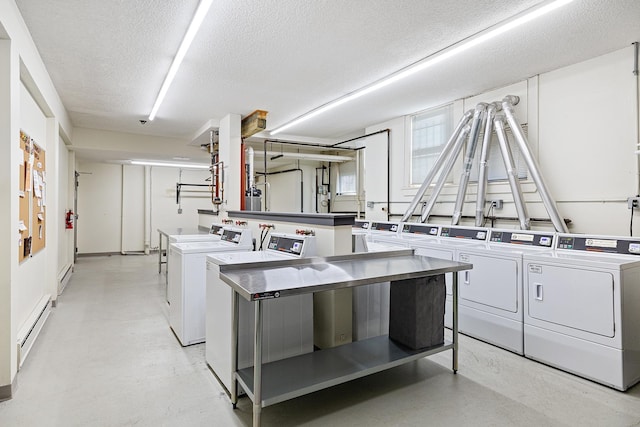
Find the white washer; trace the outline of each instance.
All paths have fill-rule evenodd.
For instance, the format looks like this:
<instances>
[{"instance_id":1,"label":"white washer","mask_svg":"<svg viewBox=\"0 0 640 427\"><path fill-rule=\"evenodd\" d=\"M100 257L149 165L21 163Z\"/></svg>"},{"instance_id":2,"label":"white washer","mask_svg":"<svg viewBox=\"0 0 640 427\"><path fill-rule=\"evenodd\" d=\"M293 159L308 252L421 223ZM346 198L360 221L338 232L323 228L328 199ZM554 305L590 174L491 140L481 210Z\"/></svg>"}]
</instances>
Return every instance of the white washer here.
<instances>
[{"instance_id":1,"label":"white washer","mask_svg":"<svg viewBox=\"0 0 640 427\"><path fill-rule=\"evenodd\" d=\"M251 251L253 247L250 229L229 228L224 230L220 241L175 243L170 245L168 261L169 265L169 324L182 346L204 342L205 338L205 323L206 265L205 258L207 253L220 252Z\"/></svg>"},{"instance_id":2,"label":"white washer","mask_svg":"<svg viewBox=\"0 0 640 427\"><path fill-rule=\"evenodd\" d=\"M352 228L352 252L357 253L366 252L366 243L367 237L369 233L370 221L356 220Z\"/></svg>"},{"instance_id":3,"label":"white washer","mask_svg":"<svg viewBox=\"0 0 640 427\"><path fill-rule=\"evenodd\" d=\"M625 237L558 234L555 254L524 255L525 273L524 289L525 293L524 340L525 356L620 390L625 390L640 381L640 240Z\"/></svg>"},{"instance_id":4,"label":"white washer","mask_svg":"<svg viewBox=\"0 0 640 427\"><path fill-rule=\"evenodd\" d=\"M459 308L459 331L468 335L522 355L524 354L523 339L523 268L522 261L524 253L549 253L553 251L554 232L538 232L526 230L492 230L486 247L466 247L458 249L458 261L473 263L473 269L460 275Z\"/></svg>"},{"instance_id":5,"label":"white washer","mask_svg":"<svg viewBox=\"0 0 640 427\"><path fill-rule=\"evenodd\" d=\"M394 222L372 221L370 224L367 240L371 242L380 243L388 243L400 246L407 246L400 238L400 223Z\"/></svg>"},{"instance_id":6,"label":"white washer","mask_svg":"<svg viewBox=\"0 0 640 427\"><path fill-rule=\"evenodd\" d=\"M208 233L193 234L189 234L169 235L169 244L174 243L192 242L203 241L220 241L224 225L220 224L212 224Z\"/></svg>"},{"instance_id":7,"label":"white washer","mask_svg":"<svg viewBox=\"0 0 640 427\"><path fill-rule=\"evenodd\" d=\"M230 287L219 278L219 265L252 263L270 261L286 261L316 255L315 236L308 236L277 233L272 233L266 250L253 252L214 254L207 255L206 279L207 283L206 302L206 335L205 354L207 363L227 390L231 389L232 375L232 295ZM263 363L313 352L313 294L308 294L263 301ZM253 345L254 313L253 305L240 297L238 359L240 369L253 365Z\"/></svg>"}]
</instances>

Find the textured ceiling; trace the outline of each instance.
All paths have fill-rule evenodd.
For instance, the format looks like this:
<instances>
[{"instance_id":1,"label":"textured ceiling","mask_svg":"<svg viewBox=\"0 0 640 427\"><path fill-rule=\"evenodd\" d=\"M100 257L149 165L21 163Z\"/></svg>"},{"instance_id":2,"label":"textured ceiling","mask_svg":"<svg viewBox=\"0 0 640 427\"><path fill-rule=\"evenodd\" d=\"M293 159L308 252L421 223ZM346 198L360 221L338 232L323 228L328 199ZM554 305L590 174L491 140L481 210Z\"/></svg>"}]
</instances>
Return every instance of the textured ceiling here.
<instances>
[{"instance_id":1,"label":"textured ceiling","mask_svg":"<svg viewBox=\"0 0 640 427\"><path fill-rule=\"evenodd\" d=\"M190 139L210 120L218 120L230 112L245 115L258 108L269 111L268 128L274 128L314 108L387 75L541 2L537 0L263 0L257 1L215 0L156 118L144 126L137 122L148 114L168 68L197 5L197 0L170 1L166 0L16 0L74 126L121 131ZM337 138L359 131L372 124L517 81L539 73L591 58L626 46L640 38L640 0L578 0L540 19L503 35L478 48L290 129L287 133L318 138Z\"/></svg>"}]
</instances>

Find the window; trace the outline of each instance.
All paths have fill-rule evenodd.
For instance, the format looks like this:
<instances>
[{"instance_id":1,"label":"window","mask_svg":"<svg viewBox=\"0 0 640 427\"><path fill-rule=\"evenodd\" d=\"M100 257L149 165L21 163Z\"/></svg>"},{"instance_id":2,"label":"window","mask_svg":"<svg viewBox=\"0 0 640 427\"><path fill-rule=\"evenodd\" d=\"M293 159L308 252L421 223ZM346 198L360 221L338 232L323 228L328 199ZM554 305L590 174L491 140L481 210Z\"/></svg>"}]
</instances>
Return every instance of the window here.
<instances>
[{"instance_id":1,"label":"window","mask_svg":"<svg viewBox=\"0 0 640 427\"><path fill-rule=\"evenodd\" d=\"M452 121L452 105L438 108L412 116L411 123L411 162L410 185L420 185L434 165L451 134L453 130Z\"/></svg>"},{"instance_id":2,"label":"window","mask_svg":"<svg viewBox=\"0 0 640 427\"><path fill-rule=\"evenodd\" d=\"M355 195L357 191L356 186L356 160L352 161L346 162L338 164L337 179L337 188L336 190L337 194L353 194Z\"/></svg>"},{"instance_id":3,"label":"window","mask_svg":"<svg viewBox=\"0 0 640 427\"><path fill-rule=\"evenodd\" d=\"M487 178L488 181L500 181L508 179L497 136L494 129L492 135L490 146L489 156L487 160L487 167L488 171ZM527 167L520 150L516 143L510 127L506 124L505 129L505 133L507 137L512 154L518 179L527 179ZM477 182L479 175L479 166L484 132L480 132L478 143L470 176L470 182ZM522 127L523 133L528 137L528 127L525 123Z\"/></svg>"}]
</instances>

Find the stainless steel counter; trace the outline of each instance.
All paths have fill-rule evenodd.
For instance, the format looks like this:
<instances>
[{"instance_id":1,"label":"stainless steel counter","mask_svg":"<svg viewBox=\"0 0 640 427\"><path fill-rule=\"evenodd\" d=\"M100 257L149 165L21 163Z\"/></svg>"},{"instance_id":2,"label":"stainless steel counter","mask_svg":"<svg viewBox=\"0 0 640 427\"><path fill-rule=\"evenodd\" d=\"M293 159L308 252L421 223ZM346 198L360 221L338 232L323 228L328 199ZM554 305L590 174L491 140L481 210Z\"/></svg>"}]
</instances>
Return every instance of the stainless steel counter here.
<instances>
[{"instance_id":1,"label":"stainless steel counter","mask_svg":"<svg viewBox=\"0 0 640 427\"><path fill-rule=\"evenodd\" d=\"M471 268L468 264L414 255L411 249L399 251L366 253L320 258L311 258L287 261L234 265L220 265L221 279L231 286L239 295L248 300L254 300L287 296L352 287L375 283L408 279L461 271Z\"/></svg>"},{"instance_id":2,"label":"stainless steel counter","mask_svg":"<svg viewBox=\"0 0 640 427\"><path fill-rule=\"evenodd\" d=\"M253 401L253 426L260 427L262 407L277 403L390 368L446 350L452 349L452 369L455 374L458 368L457 358L458 342L458 274L453 274L453 341L427 348L415 350L396 344L385 335L262 365L262 302L267 299L359 286L387 281L395 281L418 278L471 269L473 265L414 255L412 250L381 253L367 253L321 258L312 258L249 264L220 265L220 278L233 289L233 328L232 359L234 375L231 392L232 405L236 408L239 384ZM255 309L254 342L254 367L237 370L239 306L239 297L253 302Z\"/></svg>"}]
</instances>

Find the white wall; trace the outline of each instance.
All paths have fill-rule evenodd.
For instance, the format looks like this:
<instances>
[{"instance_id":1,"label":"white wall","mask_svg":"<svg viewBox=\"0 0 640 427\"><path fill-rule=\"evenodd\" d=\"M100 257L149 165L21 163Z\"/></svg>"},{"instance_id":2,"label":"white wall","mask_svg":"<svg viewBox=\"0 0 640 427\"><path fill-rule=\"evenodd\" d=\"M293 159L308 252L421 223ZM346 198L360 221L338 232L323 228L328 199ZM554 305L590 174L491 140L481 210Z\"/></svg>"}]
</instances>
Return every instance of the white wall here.
<instances>
[{"instance_id":1,"label":"white wall","mask_svg":"<svg viewBox=\"0 0 640 427\"><path fill-rule=\"evenodd\" d=\"M150 237L150 250L158 249L158 228L198 227L198 209L212 209L210 194L206 187L183 187L181 194L182 213L178 214L178 206L176 202L176 183L205 184L210 172L203 170L183 170L180 179L180 169L168 167L150 167L149 183L145 183L145 167L141 166L101 163L78 160L78 169L80 173L78 192L78 254L129 252L140 252L145 250L145 235ZM149 212L145 211L145 193L147 187L150 192Z\"/></svg>"},{"instance_id":2,"label":"white wall","mask_svg":"<svg viewBox=\"0 0 640 427\"><path fill-rule=\"evenodd\" d=\"M55 253L50 250L51 245L57 245L57 242L47 242L47 246L32 257L26 259L18 266L16 280L20 285L15 287L13 313L18 331L35 308L37 304L48 291L48 285L45 275L48 252ZM24 86L20 84L20 126L39 146L45 150L49 148L47 142L47 119ZM47 169L47 174L53 175L57 171ZM34 231L34 225L29 224L30 230ZM17 137L13 144L18 145ZM17 243L13 238L11 243ZM55 224L46 223L54 227ZM47 160L50 153L47 151Z\"/></svg>"},{"instance_id":3,"label":"white wall","mask_svg":"<svg viewBox=\"0 0 640 427\"><path fill-rule=\"evenodd\" d=\"M69 204L70 177L68 172L70 168L69 157L69 152L63 140L59 139L58 143L59 149L59 165L58 186L58 205L59 219L55 225L58 229L57 266L58 277L65 272L73 260L72 255L69 251L69 245L73 243L73 230L67 230L65 227L65 213L68 209L73 211L73 205Z\"/></svg>"},{"instance_id":4,"label":"white wall","mask_svg":"<svg viewBox=\"0 0 640 427\"><path fill-rule=\"evenodd\" d=\"M460 100L453 100L456 123L464 111L475 106L477 102L491 102L509 94L519 95L522 102L515 108L520 123L527 123L530 145L540 164L541 171L562 216L571 219L570 231L580 233L629 235L629 212L625 200L638 192L638 169L635 151L638 114L635 107L635 84L633 74L633 49L629 47L597 58L547 73L479 95ZM411 137L406 130L405 118L401 117L366 129L367 133L384 128L391 128L391 195L393 219L400 220L418 188L409 186L404 161L398 161L399 154L405 151L405 139ZM453 171L453 183L446 186L433 213L451 215L462 164L460 160ZM505 182L489 183L487 199L498 198L505 200L505 208L495 213L499 216L516 216L509 187ZM533 183L528 178L522 184L531 217L548 217ZM470 184L463 214L475 215L476 184ZM367 209L367 217L379 219L381 209L377 204L375 210ZM378 186L367 183L367 201ZM551 223L534 223L534 228L552 229ZM495 225L512 228L517 227L517 222L509 221ZM447 223L447 219L435 218L431 222ZM378 158L377 163L387 159Z\"/></svg>"},{"instance_id":5,"label":"white wall","mask_svg":"<svg viewBox=\"0 0 640 427\"><path fill-rule=\"evenodd\" d=\"M150 225L151 249L158 249L158 228L197 227L199 219L197 209L212 209L211 196L206 187L195 188L183 187L181 193L182 214L178 214L178 206L176 202L176 184L179 180L180 170L176 168L160 167L151 167L151 210ZM183 170L180 182L194 184L208 184L209 182L204 180L211 176L207 170Z\"/></svg>"},{"instance_id":6,"label":"white wall","mask_svg":"<svg viewBox=\"0 0 640 427\"><path fill-rule=\"evenodd\" d=\"M301 206L304 212L315 212L315 169L319 164L318 162L304 161L299 161L299 168L302 169L302 178L300 171L295 171L278 174L272 174L267 176L267 181L270 186L269 196L270 202L268 209L272 212L301 212ZM273 172L294 169L298 168L298 162L291 163L268 171ZM264 203L264 185L258 185L258 187L263 193L263 201ZM264 182L264 176L259 176L257 182ZM301 185L303 194L301 195ZM262 210L265 208L263 203ZM301 205L301 196L303 199Z\"/></svg>"},{"instance_id":7,"label":"white wall","mask_svg":"<svg viewBox=\"0 0 640 427\"><path fill-rule=\"evenodd\" d=\"M122 202L121 206L122 212L122 252L140 252L144 251L145 224L145 206L144 202L145 190L145 174L144 167L132 165L123 165L122 170Z\"/></svg>"}]
</instances>

